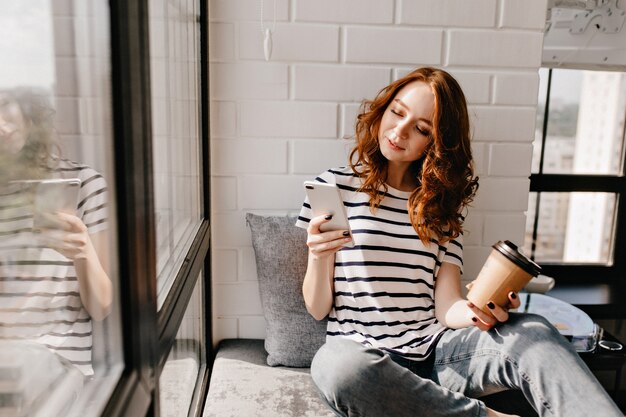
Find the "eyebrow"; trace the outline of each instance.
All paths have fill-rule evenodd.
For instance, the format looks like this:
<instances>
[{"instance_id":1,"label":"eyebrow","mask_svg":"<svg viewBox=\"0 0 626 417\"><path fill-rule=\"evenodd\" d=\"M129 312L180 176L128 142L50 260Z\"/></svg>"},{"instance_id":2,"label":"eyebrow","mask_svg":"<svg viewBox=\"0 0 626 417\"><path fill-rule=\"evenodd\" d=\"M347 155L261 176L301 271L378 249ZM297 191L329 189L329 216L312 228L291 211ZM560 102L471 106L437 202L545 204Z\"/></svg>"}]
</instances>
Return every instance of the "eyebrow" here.
<instances>
[{"instance_id":1,"label":"eyebrow","mask_svg":"<svg viewBox=\"0 0 626 417\"><path fill-rule=\"evenodd\" d=\"M397 98L393 100L393 101L397 103L403 107L408 110L410 110L408 106L399 99ZM419 118L418 121L421 121L427 124L432 127L432 123L430 120L422 118Z\"/></svg>"}]
</instances>

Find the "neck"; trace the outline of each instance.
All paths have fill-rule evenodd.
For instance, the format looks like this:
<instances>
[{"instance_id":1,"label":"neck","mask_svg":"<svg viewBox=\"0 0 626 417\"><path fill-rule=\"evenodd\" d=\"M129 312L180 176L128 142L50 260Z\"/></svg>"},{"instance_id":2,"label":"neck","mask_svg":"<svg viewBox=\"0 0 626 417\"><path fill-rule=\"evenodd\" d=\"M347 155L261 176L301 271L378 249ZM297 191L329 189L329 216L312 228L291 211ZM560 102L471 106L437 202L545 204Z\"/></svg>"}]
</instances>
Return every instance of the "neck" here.
<instances>
[{"instance_id":1,"label":"neck","mask_svg":"<svg viewBox=\"0 0 626 417\"><path fill-rule=\"evenodd\" d=\"M410 192L416 188L418 184L416 178L414 178L410 171L410 163L394 163L390 161L387 170L387 177L385 182L390 186L398 190Z\"/></svg>"}]
</instances>

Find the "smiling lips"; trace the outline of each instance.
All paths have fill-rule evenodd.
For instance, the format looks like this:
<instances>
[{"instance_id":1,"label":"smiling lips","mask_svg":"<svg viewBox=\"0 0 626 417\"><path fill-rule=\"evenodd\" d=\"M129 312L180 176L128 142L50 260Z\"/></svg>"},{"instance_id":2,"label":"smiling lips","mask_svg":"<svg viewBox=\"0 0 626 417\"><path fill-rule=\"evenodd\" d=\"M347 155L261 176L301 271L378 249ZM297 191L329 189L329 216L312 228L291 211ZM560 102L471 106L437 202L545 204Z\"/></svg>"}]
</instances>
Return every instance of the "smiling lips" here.
<instances>
[{"instance_id":1,"label":"smiling lips","mask_svg":"<svg viewBox=\"0 0 626 417\"><path fill-rule=\"evenodd\" d=\"M400 151L405 150L405 149L396 145L392 140L397 138L396 132L392 131L390 133L386 135L386 139L387 139L390 146L392 150Z\"/></svg>"}]
</instances>

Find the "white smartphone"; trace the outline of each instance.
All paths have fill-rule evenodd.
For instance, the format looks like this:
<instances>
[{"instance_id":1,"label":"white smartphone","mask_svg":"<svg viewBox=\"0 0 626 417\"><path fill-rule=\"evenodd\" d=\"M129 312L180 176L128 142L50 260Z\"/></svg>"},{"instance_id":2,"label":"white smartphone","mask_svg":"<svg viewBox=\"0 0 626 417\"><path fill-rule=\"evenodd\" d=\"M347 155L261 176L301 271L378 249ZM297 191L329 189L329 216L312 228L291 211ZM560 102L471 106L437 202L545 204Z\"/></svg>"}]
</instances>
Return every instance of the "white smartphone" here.
<instances>
[{"instance_id":1,"label":"white smartphone","mask_svg":"<svg viewBox=\"0 0 626 417\"><path fill-rule=\"evenodd\" d=\"M344 246L354 247L354 242L347 215L338 187L336 185L311 181L304 181L305 190L314 216L329 214L333 216L331 220L321 225L320 228L321 232L336 230L349 230L351 241L346 243Z\"/></svg>"},{"instance_id":2,"label":"white smartphone","mask_svg":"<svg viewBox=\"0 0 626 417\"><path fill-rule=\"evenodd\" d=\"M34 200L34 216L33 229L46 228L55 228L56 223L53 219L54 213L58 212L62 212L70 214L76 214L81 180L77 178L72 178L68 179L53 179L36 181Z\"/></svg>"}]
</instances>

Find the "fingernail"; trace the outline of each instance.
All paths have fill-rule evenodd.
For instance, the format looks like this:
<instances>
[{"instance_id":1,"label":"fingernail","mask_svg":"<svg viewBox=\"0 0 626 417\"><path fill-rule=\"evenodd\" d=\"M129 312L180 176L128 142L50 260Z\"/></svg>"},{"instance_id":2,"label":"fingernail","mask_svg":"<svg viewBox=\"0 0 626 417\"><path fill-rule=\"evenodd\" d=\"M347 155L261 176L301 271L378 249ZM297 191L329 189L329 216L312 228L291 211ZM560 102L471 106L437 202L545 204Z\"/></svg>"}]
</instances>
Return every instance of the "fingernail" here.
<instances>
[{"instance_id":1,"label":"fingernail","mask_svg":"<svg viewBox=\"0 0 626 417\"><path fill-rule=\"evenodd\" d=\"M349 236L350 232L349 234L349 231L344 231L343 234L343 236Z\"/></svg>"},{"instance_id":2,"label":"fingernail","mask_svg":"<svg viewBox=\"0 0 626 417\"><path fill-rule=\"evenodd\" d=\"M328 215L326 216L325 217L326 220L331 220L333 216L332 215Z\"/></svg>"},{"instance_id":3,"label":"fingernail","mask_svg":"<svg viewBox=\"0 0 626 417\"><path fill-rule=\"evenodd\" d=\"M513 291L511 294L511 298L514 299L518 298L517 297L517 296Z\"/></svg>"},{"instance_id":4,"label":"fingernail","mask_svg":"<svg viewBox=\"0 0 626 417\"><path fill-rule=\"evenodd\" d=\"M472 321L475 322L479 321L478 320L476 317L472 317Z\"/></svg>"},{"instance_id":5,"label":"fingernail","mask_svg":"<svg viewBox=\"0 0 626 417\"><path fill-rule=\"evenodd\" d=\"M489 302L487 305L489 309L493 309L495 308L495 304L493 302Z\"/></svg>"}]
</instances>

